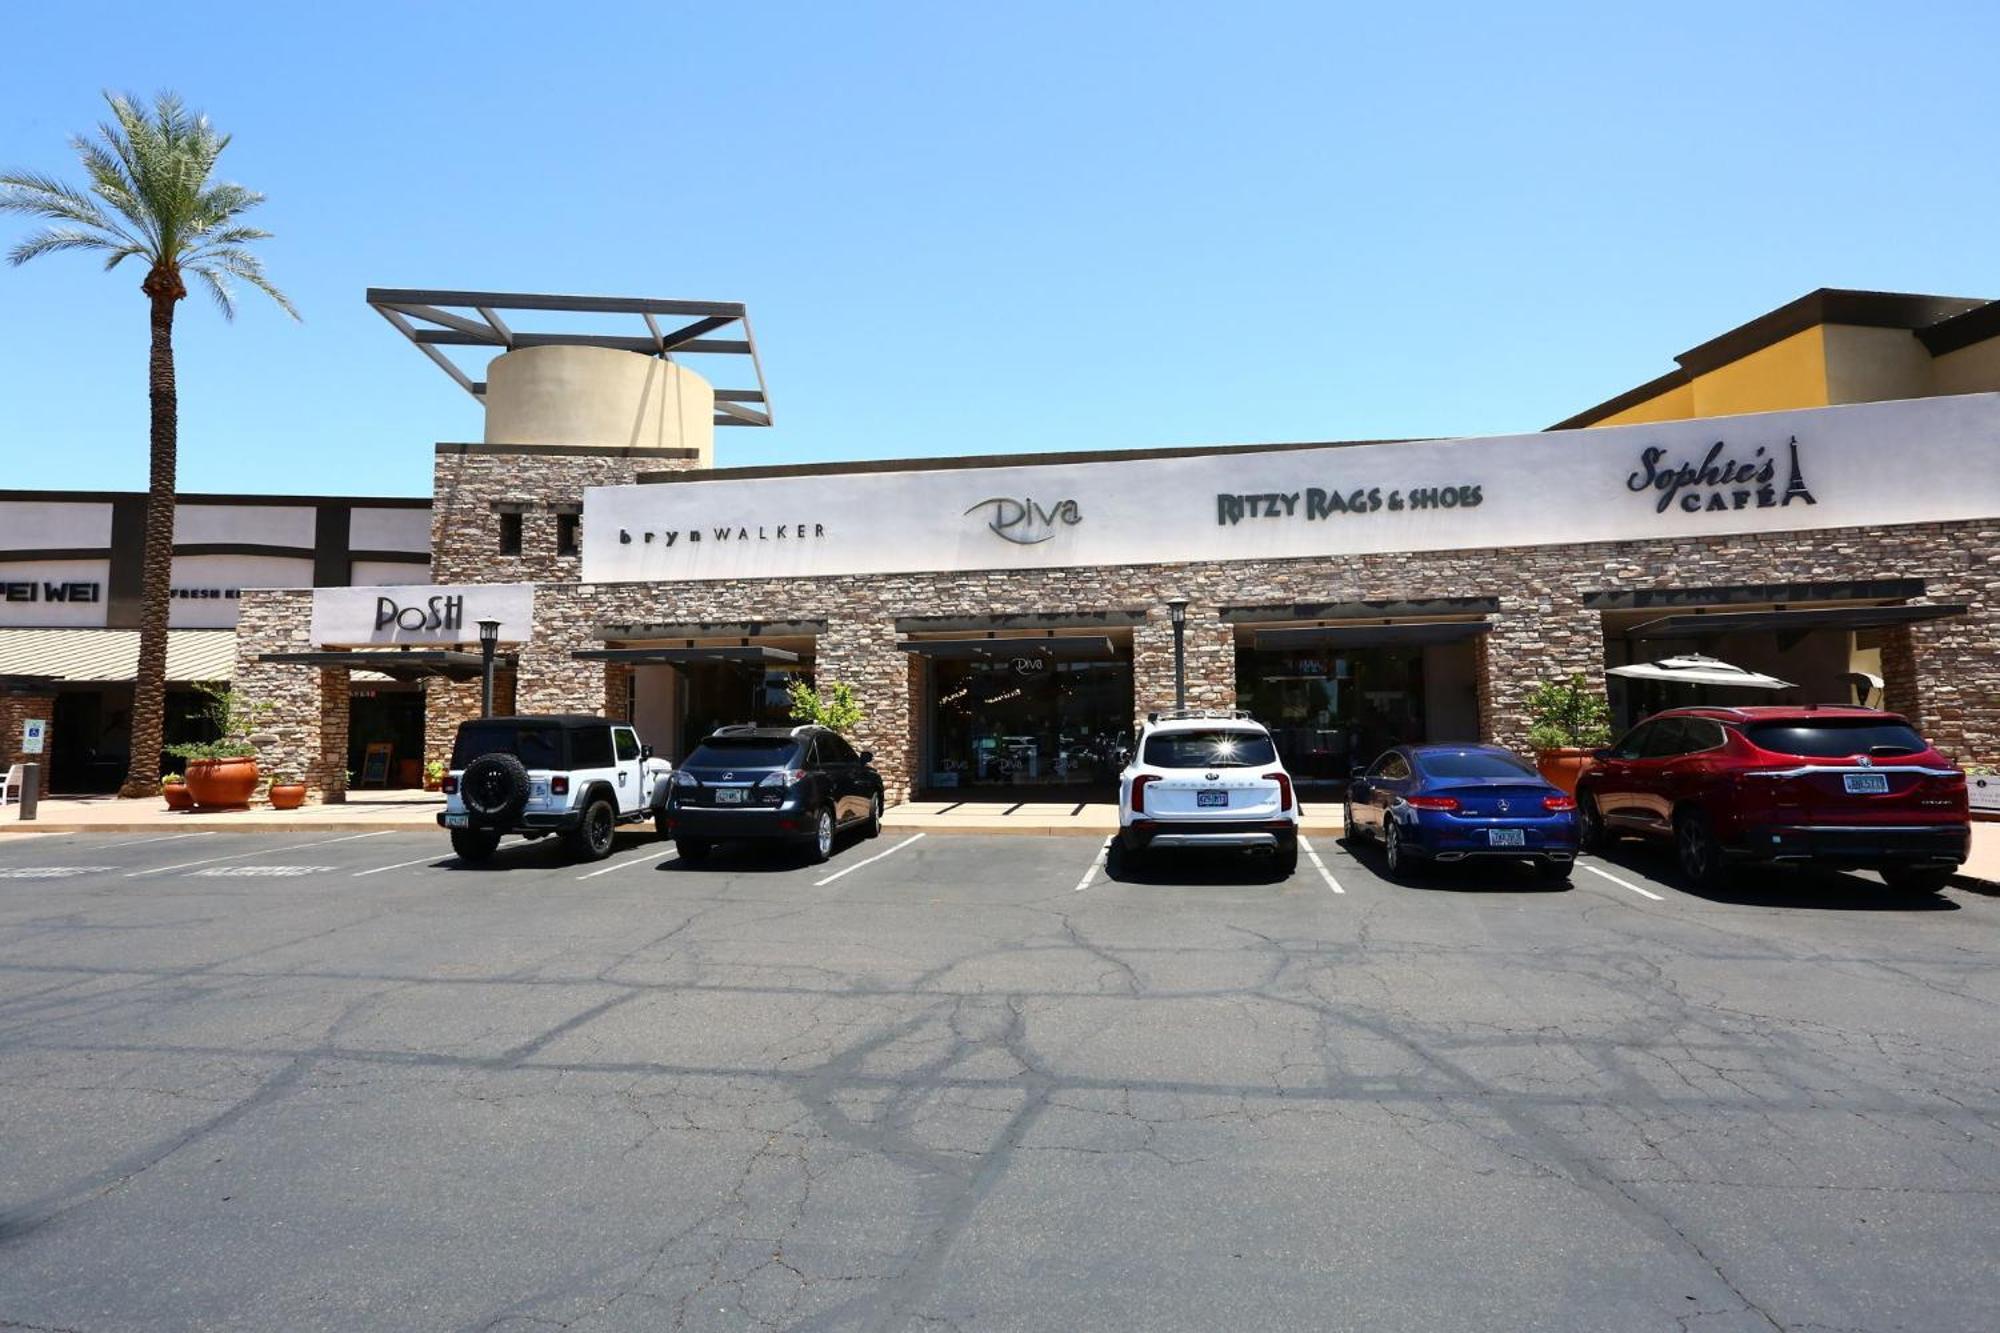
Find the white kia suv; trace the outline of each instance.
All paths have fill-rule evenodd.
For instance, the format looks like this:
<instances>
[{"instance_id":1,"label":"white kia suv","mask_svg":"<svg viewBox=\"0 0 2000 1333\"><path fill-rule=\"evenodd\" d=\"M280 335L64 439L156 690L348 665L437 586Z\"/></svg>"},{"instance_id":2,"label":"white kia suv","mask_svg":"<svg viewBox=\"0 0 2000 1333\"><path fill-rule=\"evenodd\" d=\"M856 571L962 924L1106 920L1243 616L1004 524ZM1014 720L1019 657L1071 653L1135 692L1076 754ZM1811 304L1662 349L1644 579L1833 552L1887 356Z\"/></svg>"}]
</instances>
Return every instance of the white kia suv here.
<instances>
[{"instance_id":1,"label":"white kia suv","mask_svg":"<svg viewBox=\"0 0 2000 1333\"><path fill-rule=\"evenodd\" d=\"M1150 715L1139 734L1131 762L1120 776L1120 841L1128 855L1172 848L1247 849L1271 854L1275 873L1288 877L1296 867L1301 813L1291 778L1278 755L1270 732L1244 712L1179 711Z\"/></svg>"}]
</instances>

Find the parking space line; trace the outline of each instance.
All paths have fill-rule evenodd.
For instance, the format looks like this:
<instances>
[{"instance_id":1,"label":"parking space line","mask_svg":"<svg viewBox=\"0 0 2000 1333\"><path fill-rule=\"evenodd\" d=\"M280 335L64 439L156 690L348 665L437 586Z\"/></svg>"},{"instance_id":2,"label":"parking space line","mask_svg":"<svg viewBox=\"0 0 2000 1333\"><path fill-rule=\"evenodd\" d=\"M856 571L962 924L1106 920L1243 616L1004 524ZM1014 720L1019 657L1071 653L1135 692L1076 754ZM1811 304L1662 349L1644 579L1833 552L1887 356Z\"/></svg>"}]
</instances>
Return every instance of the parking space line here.
<instances>
[{"instance_id":1,"label":"parking space line","mask_svg":"<svg viewBox=\"0 0 2000 1333\"><path fill-rule=\"evenodd\" d=\"M1331 873L1318 852L1302 834L1298 840L1300 846L1306 853L1310 861L1330 890L1336 894L1344 895L1345 891Z\"/></svg>"},{"instance_id":2,"label":"parking space line","mask_svg":"<svg viewBox=\"0 0 2000 1333\"><path fill-rule=\"evenodd\" d=\"M217 831L213 830L199 830L187 832L134 839L110 845L118 847L124 847L164 841L211 836Z\"/></svg>"},{"instance_id":3,"label":"parking space line","mask_svg":"<svg viewBox=\"0 0 2000 1333\"><path fill-rule=\"evenodd\" d=\"M125 877L138 877L248 857L272 854L354 840L383 836L394 830L381 830L376 832L347 835L342 837L282 847L260 849L223 856L129 872Z\"/></svg>"},{"instance_id":4,"label":"parking space line","mask_svg":"<svg viewBox=\"0 0 2000 1333\"><path fill-rule=\"evenodd\" d=\"M812 887L821 887L857 870L882 859L926 836L925 832L918 832L899 843L873 856L842 869L816 882Z\"/></svg>"},{"instance_id":5,"label":"parking space line","mask_svg":"<svg viewBox=\"0 0 2000 1333\"><path fill-rule=\"evenodd\" d=\"M1602 878L1653 901L1665 901L1664 897L1600 869L1596 866L1579 861L1578 864L1584 869Z\"/></svg>"},{"instance_id":6,"label":"parking space line","mask_svg":"<svg viewBox=\"0 0 2000 1333\"><path fill-rule=\"evenodd\" d=\"M633 857L632 859L607 866L576 876L576 880L585 880L648 861L653 856L659 854L657 848L649 848L647 854ZM669 849L664 853L663 860L673 860L678 854L676 850Z\"/></svg>"},{"instance_id":7,"label":"parking space line","mask_svg":"<svg viewBox=\"0 0 2000 1333\"><path fill-rule=\"evenodd\" d=\"M390 870L423 864L432 864L446 858L455 863L458 858L442 852L435 852L430 855L412 860L354 872L352 877L364 877Z\"/></svg>"},{"instance_id":8,"label":"parking space line","mask_svg":"<svg viewBox=\"0 0 2000 1333\"><path fill-rule=\"evenodd\" d=\"M1073 892L1081 892L1088 888L1105 864L1111 847L1115 839L1115 834L1113 838L1107 838L1098 850L1090 865L1074 888Z\"/></svg>"}]
</instances>

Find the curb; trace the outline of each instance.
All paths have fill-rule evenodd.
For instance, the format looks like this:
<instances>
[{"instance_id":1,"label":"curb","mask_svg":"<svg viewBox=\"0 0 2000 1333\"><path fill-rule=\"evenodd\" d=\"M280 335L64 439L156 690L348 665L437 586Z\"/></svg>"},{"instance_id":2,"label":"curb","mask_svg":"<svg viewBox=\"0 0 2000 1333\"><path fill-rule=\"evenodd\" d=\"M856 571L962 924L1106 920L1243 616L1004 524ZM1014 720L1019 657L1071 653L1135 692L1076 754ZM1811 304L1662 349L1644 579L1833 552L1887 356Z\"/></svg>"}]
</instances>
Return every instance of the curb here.
<instances>
[{"instance_id":1,"label":"curb","mask_svg":"<svg viewBox=\"0 0 2000 1333\"><path fill-rule=\"evenodd\" d=\"M341 822L286 820L237 825L231 824L164 825L154 822L43 822L11 823L0 827L0 844L13 835L102 833L113 834L192 832L234 832L267 833L415 831L438 830L434 822L416 824L405 821L358 820Z\"/></svg>"}]
</instances>

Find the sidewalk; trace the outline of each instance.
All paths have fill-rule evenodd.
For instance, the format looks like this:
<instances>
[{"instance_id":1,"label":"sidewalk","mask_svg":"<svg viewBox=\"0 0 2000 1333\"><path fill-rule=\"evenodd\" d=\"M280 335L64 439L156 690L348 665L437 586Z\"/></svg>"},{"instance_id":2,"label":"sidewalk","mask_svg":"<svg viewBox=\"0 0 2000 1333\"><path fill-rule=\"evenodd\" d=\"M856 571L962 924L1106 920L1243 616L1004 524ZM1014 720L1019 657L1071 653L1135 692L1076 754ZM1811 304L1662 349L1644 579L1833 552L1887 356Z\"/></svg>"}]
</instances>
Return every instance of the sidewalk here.
<instances>
[{"instance_id":1,"label":"sidewalk","mask_svg":"<svg viewBox=\"0 0 2000 1333\"><path fill-rule=\"evenodd\" d=\"M35 821L21 822L18 804L0 809L0 842L13 833L135 833L192 831L307 832L330 827L360 831L433 829L444 799L441 794L421 791L376 791L350 792L346 803L307 805L292 811L279 811L263 806L231 811L169 811L160 797L125 800L112 796L42 798Z\"/></svg>"}]
</instances>

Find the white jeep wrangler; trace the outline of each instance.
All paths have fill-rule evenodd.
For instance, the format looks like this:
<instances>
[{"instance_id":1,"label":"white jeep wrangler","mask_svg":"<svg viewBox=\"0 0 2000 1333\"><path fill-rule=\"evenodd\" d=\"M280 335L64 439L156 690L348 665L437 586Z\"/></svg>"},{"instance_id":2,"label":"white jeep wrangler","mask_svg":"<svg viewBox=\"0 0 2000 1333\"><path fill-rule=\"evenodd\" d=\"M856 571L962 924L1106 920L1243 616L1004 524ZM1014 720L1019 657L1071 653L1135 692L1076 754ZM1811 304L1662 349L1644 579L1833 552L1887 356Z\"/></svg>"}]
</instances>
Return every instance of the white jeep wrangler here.
<instances>
[{"instance_id":1,"label":"white jeep wrangler","mask_svg":"<svg viewBox=\"0 0 2000 1333\"><path fill-rule=\"evenodd\" d=\"M589 715L541 715L485 718L461 724L443 789L447 806L437 819L450 833L453 850L466 863L490 858L504 834L517 833L531 839L559 833L577 858L597 861L610 854L616 825L651 819L662 823L671 765L640 743L632 726Z\"/></svg>"}]
</instances>

